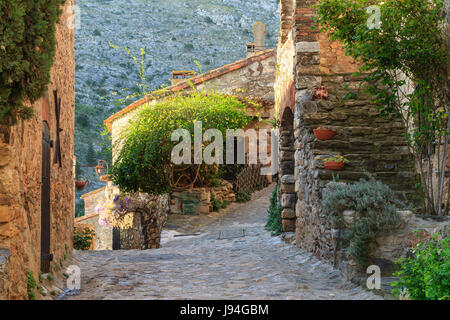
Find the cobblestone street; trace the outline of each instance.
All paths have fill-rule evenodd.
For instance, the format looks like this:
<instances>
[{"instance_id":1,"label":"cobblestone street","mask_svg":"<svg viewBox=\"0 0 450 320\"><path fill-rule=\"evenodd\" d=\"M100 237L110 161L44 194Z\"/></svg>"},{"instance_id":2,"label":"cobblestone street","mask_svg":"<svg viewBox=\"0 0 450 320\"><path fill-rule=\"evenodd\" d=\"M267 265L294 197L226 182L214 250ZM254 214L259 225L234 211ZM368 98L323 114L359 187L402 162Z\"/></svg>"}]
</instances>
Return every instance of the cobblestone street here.
<instances>
[{"instance_id":1,"label":"cobblestone street","mask_svg":"<svg viewBox=\"0 0 450 320\"><path fill-rule=\"evenodd\" d=\"M80 294L68 299L379 299L381 298L349 282L345 282L336 270L292 245L284 242L280 237L273 237L264 229L272 186L253 195L253 200L245 204L232 204L220 214L214 214L206 216L176 216L169 219L163 236L162 249L141 251L134 250L116 251L76 252L73 262L81 267L82 282Z\"/></svg>"}]
</instances>

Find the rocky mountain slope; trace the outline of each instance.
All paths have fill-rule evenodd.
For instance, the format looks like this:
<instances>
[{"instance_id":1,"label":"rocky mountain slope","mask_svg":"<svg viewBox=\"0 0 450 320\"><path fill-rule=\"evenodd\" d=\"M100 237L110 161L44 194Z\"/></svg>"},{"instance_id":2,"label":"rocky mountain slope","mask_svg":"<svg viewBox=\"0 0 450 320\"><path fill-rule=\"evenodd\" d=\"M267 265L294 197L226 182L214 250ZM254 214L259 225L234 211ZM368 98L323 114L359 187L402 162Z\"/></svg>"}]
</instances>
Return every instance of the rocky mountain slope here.
<instances>
[{"instance_id":1,"label":"rocky mountain slope","mask_svg":"<svg viewBox=\"0 0 450 320\"><path fill-rule=\"evenodd\" d=\"M116 104L110 93L125 88L135 88L139 78L138 71L132 59L122 50L113 49L110 44L129 48L132 54L139 58L141 47L146 50L145 75L149 87L157 88L168 82L172 70L198 70L195 59L201 64L204 72L245 57L245 44L253 41L252 24L259 20L267 24L266 46L276 47L279 30L279 0L91 0L78 0L80 23L76 33L76 97L77 109L76 124L75 153L80 163L84 165L88 146L92 142L99 157L107 157L107 148L100 146L103 139L100 134L102 121L125 106Z\"/></svg>"}]
</instances>

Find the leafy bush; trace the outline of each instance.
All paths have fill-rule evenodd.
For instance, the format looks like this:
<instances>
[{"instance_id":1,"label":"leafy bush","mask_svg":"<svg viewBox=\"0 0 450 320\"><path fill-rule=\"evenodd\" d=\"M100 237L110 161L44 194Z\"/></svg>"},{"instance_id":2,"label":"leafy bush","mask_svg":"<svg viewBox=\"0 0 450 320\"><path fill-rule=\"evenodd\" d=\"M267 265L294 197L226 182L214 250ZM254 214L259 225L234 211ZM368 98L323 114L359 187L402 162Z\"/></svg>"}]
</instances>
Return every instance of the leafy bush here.
<instances>
[{"instance_id":1,"label":"leafy bush","mask_svg":"<svg viewBox=\"0 0 450 320\"><path fill-rule=\"evenodd\" d=\"M400 277L399 281L393 283L394 292L398 297L406 295L409 299L416 300L450 300L450 237L445 237L437 234L431 239L420 242L413 251L413 257L403 258L398 261L402 269L394 275Z\"/></svg>"},{"instance_id":2,"label":"leafy bush","mask_svg":"<svg viewBox=\"0 0 450 320\"><path fill-rule=\"evenodd\" d=\"M208 129L217 129L222 133L225 141L226 129L240 129L245 128L252 118L246 114L246 107L251 101L236 97L215 93L196 92L186 95L177 95L161 100L154 105L143 106L139 111L133 121L122 133L117 144L120 149L111 172L114 182L125 192L143 192L155 194L162 194L170 192L175 188L182 188L188 186L198 187L208 185L209 179L217 177L218 165L194 164L188 164L174 165L171 160L171 153L173 148L178 142L171 142L171 133L178 129L184 129L189 132L191 141L194 142L194 121L202 121L203 133ZM206 147L209 143L204 142L202 148Z\"/></svg>"},{"instance_id":3,"label":"leafy bush","mask_svg":"<svg viewBox=\"0 0 450 320\"><path fill-rule=\"evenodd\" d=\"M279 187L275 186L270 201L270 205L268 213L269 214L269 218L266 225L266 230L270 231L272 235L276 236L282 234L283 232L282 220L281 213L281 205L278 201L278 188Z\"/></svg>"},{"instance_id":4,"label":"leafy bush","mask_svg":"<svg viewBox=\"0 0 450 320\"><path fill-rule=\"evenodd\" d=\"M244 203L250 201L251 199L251 192L249 191L238 191L240 192L235 192L235 194L236 202L240 203Z\"/></svg>"},{"instance_id":5,"label":"leafy bush","mask_svg":"<svg viewBox=\"0 0 450 320\"><path fill-rule=\"evenodd\" d=\"M194 45L190 43L188 44L184 44L184 49L189 51L194 49Z\"/></svg>"},{"instance_id":6,"label":"leafy bush","mask_svg":"<svg viewBox=\"0 0 450 320\"><path fill-rule=\"evenodd\" d=\"M349 210L355 211L354 220L349 231L346 234L346 239L350 242L348 251L360 267L366 266L370 259L370 245L373 243L378 232L388 230L394 230L401 225L402 219L396 208L404 207L404 204L395 197L395 193L386 185L372 178L368 180L361 179L358 183L346 184L335 182L330 182L324 190L323 207L329 217L329 221L339 228L344 229L345 227L343 216L344 211Z\"/></svg>"},{"instance_id":7,"label":"leafy bush","mask_svg":"<svg viewBox=\"0 0 450 320\"><path fill-rule=\"evenodd\" d=\"M215 198L214 194L212 192L211 195L211 203L213 207L213 211L216 212L217 212L221 209L223 209L227 207L230 203L229 201L221 201Z\"/></svg>"},{"instance_id":8,"label":"leafy bush","mask_svg":"<svg viewBox=\"0 0 450 320\"><path fill-rule=\"evenodd\" d=\"M29 119L32 115L32 109L23 104L27 101L34 102L41 97L46 90L50 79L50 69L53 63L56 43L55 36L55 25L61 13L60 7L66 0L50 0L46 1L26 0L9 0L0 2L0 28L1 32L0 59L0 124L12 125L16 123L18 119Z\"/></svg>"},{"instance_id":9,"label":"leafy bush","mask_svg":"<svg viewBox=\"0 0 450 320\"><path fill-rule=\"evenodd\" d=\"M83 229L79 230L79 228L75 227L74 228L74 232L73 236L74 248L78 250L89 250L92 244L93 240L95 236L95 231L94 231L90 229Z\"/></svg>"},{"instance_id":10,"label":"leafy bush","mask_svg":"<svg viewBox=\"0 0 450 320\"><path fill-rule=\"evenodd\" d=\"M33 274L30 270L26 271L27 283L27 289L28 299L31 300L35 300L36 296L35 295L34 289L38 288L37 287L37 284Z\"/></svg>"}]
</instances>

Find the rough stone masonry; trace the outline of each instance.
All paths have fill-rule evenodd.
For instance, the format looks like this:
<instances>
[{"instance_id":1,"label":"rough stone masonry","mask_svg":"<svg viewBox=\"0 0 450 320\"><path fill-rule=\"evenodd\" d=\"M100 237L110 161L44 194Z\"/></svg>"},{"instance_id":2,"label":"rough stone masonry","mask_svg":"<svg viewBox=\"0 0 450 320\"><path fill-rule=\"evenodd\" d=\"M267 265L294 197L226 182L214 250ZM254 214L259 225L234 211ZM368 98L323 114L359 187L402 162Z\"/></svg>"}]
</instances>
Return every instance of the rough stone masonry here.
<instances>
[{"instance_id":1,"label":"rough stone masonry","mask_svg":"<svg viewBox=\"0 0 450 320\"><path fill-rule=\"evenodd\" d=\"M27 281L26 272L31 270L36 280L41 269L41 186L44 178L50 180L50 227L48 234L50 241L50 252L53 256L52 266L58 264L72 252L72 236L75 192L74 177L75 162L73 156L74 118L75 107L74 86L75 71L74 50L74 30L69 28L68 19L71 19L69 7L74 5L74 0L67 0L59 22L56 26L56 38L57 42L56 53L51 71L51 81L46 95L33 104L34 116L31 120L21 122L10 128L0 127L0 299L27 299ZM59 127L61 158L61 164L54 163L57 129L55 108L54 89L62 100ZM41 173L43 144L48 142L54 140L47 160L50 167L50 177L43 177ZM43 141L43 133L48 126L49 136Z\"/></svg>"},{"instance_id":2,"label":"rough stone masonry","mask_svg":"<svg viewBox=\"0 0 450 320\"><path fill-rule=\"evenodd\" d=\"M326 184L334 178L332 172L324 170L323 162L318 160L318 156L342 155L351 161L339 174L339 180L345 182L355 181L366 177L365 171L372 173L374 177L389 185L394 190L412 196L413 186L413 166L403 134L404 127L400 119L383 119L379 117L375 106L371 105L369 99L359 87L361 79L353 77L353 73L359 70L359 65L352 59L345 56L341 45L336 42L330 42L326 34L312 30L314 13L311 7L317 0L282 0L281 13L282 30L278 50L278 73L275 87L276 104L281 122L280 135L280 162L282 218L285 231L296 231L297 244L323 258L331 259L333 255L335 239L331 228L321 207L322 191ZM314 137L313 128L325 127L338 132L333 140L319 141ZM343 101L343 97L349 89L358 95L353 100ZM329 97L325 99L315 96L318 89L325 90Z\"/></svg>"}]
</instances>

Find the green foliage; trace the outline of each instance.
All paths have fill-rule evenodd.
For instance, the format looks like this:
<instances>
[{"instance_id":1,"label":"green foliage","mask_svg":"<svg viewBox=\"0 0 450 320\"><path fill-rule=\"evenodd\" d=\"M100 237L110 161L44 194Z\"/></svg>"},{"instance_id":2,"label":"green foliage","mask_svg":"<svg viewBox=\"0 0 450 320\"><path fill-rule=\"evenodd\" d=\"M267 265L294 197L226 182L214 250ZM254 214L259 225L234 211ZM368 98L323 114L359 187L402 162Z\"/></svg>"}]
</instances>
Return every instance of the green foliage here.
<instances>
[{"instance_id":1,"label":"green foliage","mask_svg":"<svg viewBox=\"0 0 450 320\"><path fill-rule=\"evenodd\" d=\"M186 44L184 44L184 49L188 51L190 51L194 49L194 45L190 43Z\"/></svg>"},{"instance_id":2,"label":"green foliage","mask_svg":"<svg viewBox=\"0 0 450 320\"><path fill-rule=\"evenodd\" d=\"M439 234L435 234L432 239L421 241L413 251L413 257L403 258L398 261L402 269L394 275L400 277L399 281L393 283L394 292L398 297L405 296L412 300L450 300L450 236L443 237Z\"/></svg>"},{"instance_id":3,"label":"green foliage","mask_svg":"<svg viewBox=\"0 0 450 320\"><path fill-rule=\"evenodd\" d=\"M275 186L270 199L270 205L268 213L269 214L269 218L266 225L266 230L270 231L273 236L277 236L283 233L282 219L281 214L282 208L281 210L281 205L278 201L278 188L279 187Z\"/></svg>"},{"instance_id":4,"label":"green foliage","mask_svg":"<svg viewBox=\"0 0 450 320\"><path fill-rule=\"evenodd\" d=\"M363 84L383 116L401 116L407 127L405 132L416 160L416 166L420 171L428 212L440 214L442 205L442 194L444 175L443 170L447 156L447 147L436 151L433 145L438 141L447 140L450 132L448 82L447 70L449 58L444 39L444 21L445 16L442 12L444 0L402 0L388 0L381 2L374 0L324 0L317 3L317 21L321 31L327 32L332 40L339 40L343 45L347 54L360 61L363 65L358 75L363 78ZM373 12L369 13L367 8L372 5L377 5L380 9L381 29L367 27L373 16ZM433 193L434 182L430 172L437 172L439 189L437 198ZM405 78L410 79L417 89L413 92L407 92ZM435 158L440 162L438 167L433 167ZM343 98L352 98L349 93Z\"/></svg>"},{"instance_id":5,"label":"green foliage","mask_svg":"<svg viewBox=\"0 0 450 320\"><path fill-rule=\"evenodd\" d=\"M96 152L95 152L92 141L90 141L88 145L88 149L85 158L87 166L88 165L95 165L97 162Z\"/></svg>"},{"instance_id":6,"label":"green foliage","mask_svg":"<svg viewBox=\"0 0 450 320\"><path fill-rule=\"evenodd\" d=\"M50 80L50 69L53 63L56 42L55 37L55 24L58 20L61 13L60 7L66 0L9 0L0 2L0 124L12 125L16 123L18 119L27 119L33 116L31 108L25 105L26 101L34 102L42 96L45 91Z\"/></svg>"},{"instance_id":7,"label":"green foliage","mask_svg":"<svg viewBox=\"0 0 450 320\"><path fill-rule=\"evenodd\" d=\"M230 203L229 201L221 201L215 198L214 194L212 192L211 194L211 203L213 207L213 212L217 212L221 209L223 209L227 207Z\"/></svg>"},{"instance_id":8,"label":"green foliage","mask_svg":"<svg viewBox=\"0 0 450 320\"><path fill-rule=\"evenodd\" d=\"M75 210L75 218L81 217L84 216L85 212L85 204L84 200L80 201L76 201Z\"/></svg>"},{"instance_id":9,"label":"green foliage","mask_svg":"<svg viewBox=\"0 0 450 320\"><path fill-rule=\"evenodd\" d=\"M240 203L244 203L250 201L251 199L251 192L249 191L238 191L240 192L235 192L235 194L236 202Z\"/></svg>"},{"instance_id":10,"label":"green foliage","mask_svg":"<svg viewBox=\"0 0 450 320\"><path fill-rule=\"evenodd\" d=\"M53 271L50 271L47 275L47 280L50 281L54 281L54 278ZM53 268L54 270L54 267Z\"/></svg>"},{"instance_id":11,"label":"green foliage","mask_svg":"<svg viewBox=\"0 0 450 320\"><path fill-rule=\"evenodd\" d=\"M95 236L95 232L94 231L89 229L79 230L78 228L74 227L74 232L73 236L74 248L78 250L89 250L90 247Z\"/></svg>"},{"instance_id":12,"label":"green foliage","mask_svg":"<svg viewBox=\"0 0 450 320\"><path fill-rule=\"evenodd\" d=\"M192 165L188 164L174 165L171 160L171 154L173 147L179 143L171 141L172 132L179 129L184 129L188 131L193 145L194 139L194 121L202 121L203 134L207 129L218 129L225 138L227 129L242 129L253 119L246 114L246 103L251 103L244 99L211 92L195 92L185 95L177 95L160 100L154 105L147 105L140 108L135 119L122 133L120 137L120 150L111 171L114 182L125 192L134 192L138 191L155 194L163 194L169 192L174 188L188 186L207 186L210 179L217 176L218 167L214 165ZM210 143L204 142L203 149Z\"/></svg>"},{"instance_id":13,"label":"green foliage","mask_svg":"<svg viewBox=\"0 0 450 320\"><path fill-rule=\"evenodd\" d=\"M82 172L80 164L77 159L76 164L76 169L75 167L76 175L76 179L79 180L81 178Z\"/></svg>"},{"instance_id":14,"label":"green foliage","mask_svg":"<svg viewBox=\"0 0 450 320\"><path fill-rule=\"evenodd\" d=\"M27 289L28 299L31 300L35 300L35 294L34 290L37 288L37 284L33 274L32 271L28 271L30 270L26 271L27 283Z\"/></svg>"},{"instance_id":15,"label":"green foliage","mask_svg":"<svg viewBox=\"0 0 450 320\"><path fill-rule=\"evenodd\" d=\"M346 184L335 182L330 182L324 190L323 207L328 216L330 222L336 227L342 229L346 228L343 213L347 210L355 211L354 218L350 230L346 234L346 239L350 242L348 251L360 267L366 266L370 260L371 245L374 241L377 234L381 231L394 230L401 226L402 219L397 210L405 205L395 197L395 193L386 185L372 178L368 180L361 179L358 183Z\"/></svg>"},{"instance_id":16,"label":"green foliage","mask_svg":"<svg viewBox=\"0 0 450 320\"><path fill-rule=\"evenodd\" d=\"M146 71L146 52L145 48L141 48L139 58L137 56L133 55L129 48L125 46L123 47L119 47L109 42L110 47L116 50L122 50L133 62L137 70L139 79L135 87L131 89L129 88L124 88L118 91L112 92L111 96L115 98L114 103L118 106L122 106L128 104L131 100L139 98L151 93L153 90L148 84L148 80L145 75ZM125 98L119 98L123 93L127 94ZM104 99L104 97L101 98Z\"/></svg>"}]
</instances>

